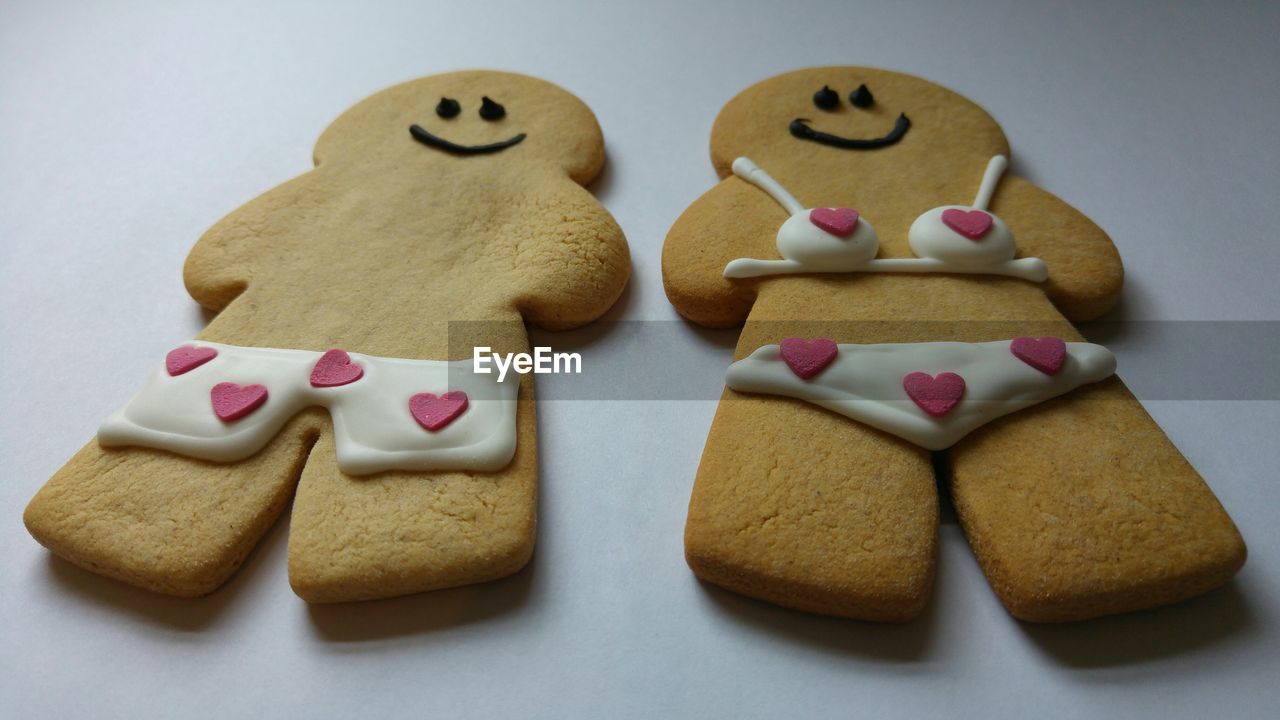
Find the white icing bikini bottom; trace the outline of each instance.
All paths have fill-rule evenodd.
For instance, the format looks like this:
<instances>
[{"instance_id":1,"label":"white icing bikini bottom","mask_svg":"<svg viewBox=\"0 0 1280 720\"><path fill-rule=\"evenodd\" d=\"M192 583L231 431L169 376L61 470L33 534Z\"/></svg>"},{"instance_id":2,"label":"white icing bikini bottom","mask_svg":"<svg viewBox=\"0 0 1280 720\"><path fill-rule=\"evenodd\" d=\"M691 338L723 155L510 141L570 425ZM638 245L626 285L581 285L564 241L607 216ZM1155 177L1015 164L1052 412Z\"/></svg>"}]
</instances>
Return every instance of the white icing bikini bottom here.
<instances>
[{"instance_id":1,"label":"white icing bikini bottom","mask_svg":"<svg viewBox=\"0 0 1280 720\"><path fill-rule=\"evenodd\" d=\"M103 446L146 446L211 461L232 462L249 457L266 445L293 415L310 406L326 406L332 418L338 467L347 474L360 475L389 470L498 470L508 465L516 449L516 414L520 377L514 374L500 384L496 374L473 374L471 361L404 360L333 351L328 353L235 346L194 341L169 353L166 364L154 371L141 391L101 425L97 437ZM326 361L337 353L332 374L321 376Z\"/></svg>"},{"instance_id":2,"label":"white icing bikini bottom","mask_svg":"<svg viewBox=\"0 0 1280 720\"><path fill-rule=\"evenodd\" d=\"M773 394L802 399L897 436L930 450L943 450L987 422L1073 390L1081 385L1101 381L1115 372L1115 359L1110 351L1096 344L1053 341L1065 349L1049 372L1016 355L1011 346L1016 342L1036 342L1030 338L972 344L955 342L868 345L828 343L829 364L806 379L785 360L780 345L766 345L727 368L726 383L732 389L744 392Z\"/></svg>"}]
</instances>

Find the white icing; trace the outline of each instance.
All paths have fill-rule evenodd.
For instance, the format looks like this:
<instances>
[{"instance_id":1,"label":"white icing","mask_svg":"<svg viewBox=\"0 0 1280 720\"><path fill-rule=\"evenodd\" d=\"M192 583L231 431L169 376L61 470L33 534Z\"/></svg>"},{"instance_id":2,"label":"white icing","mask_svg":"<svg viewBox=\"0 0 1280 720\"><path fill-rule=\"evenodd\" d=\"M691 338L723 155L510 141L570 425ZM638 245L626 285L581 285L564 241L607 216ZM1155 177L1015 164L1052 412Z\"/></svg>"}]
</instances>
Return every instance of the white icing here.
<instances>
[{"instance_id":1,"label":"white icing","mask_svg":"<svg viewBox=\"0 0 1280 720\"><path fill-rule=\"evenodd\" d=\"M862 272L989 274L1009 276L1040 282L1047 280L1047 266L1038 258L1015 258L1016 246L1005 222L985 210L1008 161L1003 156L994 156L989 163L973 206L951 205L932 209L916 218L908 232L908 242L918 258L894 258L876 259L878 240L873 227L865 218L860 218L853 234L846 239L826 232L810 222L808 210L779 183L746 157L738 157L731 166L735 175L762 189L791 214L778 230L776 244L782 260L739 258L728 263L724 271L726 278L746 278L780 274ZM991 217L992 225L978 241L966 238L942 223L941 216L948 209L981 210Z\"/></svg>"},{"instance_id":2,"label":"white icing","mask_svg":"<svg viewBox=\"0 0 1280 720\"><path fill-rule=\"evenodd\" d=\"M725 276L733 278L757 277L766 275L811 272L863 272L878 252L878 238L871 223L860 217L853 233L846 239L824 231L809 219L810 210L805 209L789 217L778 230L776 241L779 252L786 260L735 259L726 266Z\"/></svg>"},{"instance_id":3,"label":"white icing","mask_svg":"<svg viewBox=\"0 0 1280 720\"><path fill-rule=\"evenodd\" d=\"M245 347L198 341L188 345L215 348L219 354L209 362L177 376L170 376L161 363L135 397L103 423L97 434L102 446L145 446L216 462L233 462L251 456L267 444L290 418L308 406L326 406L332 418L338 467L346 474L361 475L388 470L460 470L493 471L506 467L515 453L518 375L500 383L493 374L474 374L471 361L404 360L349 353L352 361L363 367L364 377L344 386L316 388L310 385L310 374L321 352ZM468 408L449 425L435 432L425 431L414 419L408 407L410 397L421 392L441 393L461 389L469 398ZM218 382L265 385L269 393L265 404L239 420L225 423L214 414L209 391Z\"/></svg>"},{"instance_id":4,"label":"white icing","mask_svg":"<svg viewBox=\"0 0 1280 720\"><path fill-rule=\"evenodd\" d=\"M990 159L986 168L972 207L976 209L987 210L1000 179L1007 168L1008 161L1004 155L995 155Z\"/></svg>"},{"instance_id":5,"label":"white icing","mask_svg":"<svg viewBox=\"0 0 1280 720\"><path fill-rule=\"evenodd\" d=\"M908 242L913 251L919 256L925 258L934 258L966 267L981 267L1002 264L1014 259L1016 249L1012 236L1004 222L990 213L992 224L979 241L970 240L945 225L940 218L945 211L953 209L967 211L975 208L958 205L950 205L932 209L917 217L908 231Z\"/></svg>"},{"instance_id":6,"label":"white icing","mask_svg":"<svg viewBox=\"0 0 1280 720\"><path fill-rule=\"evenodd\" d=\"M1055 376L1042 373L1010 353L1010 340L980 343L943 342L900 344L840 344L836 360L809 381L796 376L781 358L779 345L766 345L727 368L726 384L735 391L781 395L805 400L900 437L929 450L943 450L991 420L1053 398L1086 384L1100 381L1115 373L1115 357L1104 347L1088 343L1066 343L1067 355L1061 370ZM911 372L959 374L965 381L965 394L952 410L938 419L929 415L907 396L902 379Z\"/></svg>"}]
</instances>

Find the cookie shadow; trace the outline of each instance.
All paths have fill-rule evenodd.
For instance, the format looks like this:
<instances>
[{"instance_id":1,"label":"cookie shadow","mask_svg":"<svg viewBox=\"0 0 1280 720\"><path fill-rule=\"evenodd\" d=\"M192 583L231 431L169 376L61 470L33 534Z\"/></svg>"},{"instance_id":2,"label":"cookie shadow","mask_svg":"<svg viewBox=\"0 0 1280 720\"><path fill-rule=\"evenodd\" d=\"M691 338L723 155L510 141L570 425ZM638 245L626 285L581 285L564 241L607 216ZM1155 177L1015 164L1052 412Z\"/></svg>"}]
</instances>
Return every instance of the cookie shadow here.
<instances>
[{"instance_id":1,"label":"cookie shadow","mask_svg":"<svg viewBox=\"0 0 1280 720\"><path fill-rule=\"evenodd\" d=\"M705 344L732 353L736 348L742 332L742 326L737 326L730 328L710 328L698 325L686 319L681 318L685 329Z\"/></svg>"},{"instance_id":2,"label":"cookie shadow","mask_svg":"<svg viewBox=\"0 0 1280 720\"><path fill-rule=\"evenodd\" d=\"M1234 581L1204 596L1167 607L1106 617L1077 623L1050 625L1020 622L1024 631L1046 655L1068 668L1089 669L1141 664L1188 653L1256 631L1258 621L1245 595Z\"/></svg>"},{"instance_id":3,"label":"cookie shadow","mask_svg":"<svg viewBox=\"0 0 1280 720\"><path fill-rule=\"evenodd\" d=\"M630 347L645 323L621 320L628 314L634 295L633 288L637 282L633 266L631 277L614 304L598 319L580 327L566 330L548 330L527 324L528 343L531 348L548 348L558 353L577 354L580 359L576 372L540 374L537 379L538 402L585 399L610 399L616 395L614 381L621 348ZM612 346L604 344L608 338L613 338Z\"/></svg>"},{"instance_id":4,"label":"cookie shadow","mask_svg":"<svg viewBox=\"0 0 1280 720\"><path fill-rule=\"evenodd\" d=\"M614 177L613 159L606 147L601 168L599 174L583 187L603 204L605 199L609 197L613 189Z\"/></svg>"},{"instance_id":5,"label":"cookie shadow","mask_svg":"<svg viewBox=\"0 0 1280 720\"><path fill-rule=\"evenodd\" d=\"M491 620L507 615L524 605L531 592L537 553L523 569L508 577L493 581L395 598L349 603L308 605L308 614L313 628L323 640L335 643L357 643L421 635Z\"/></svg>"},{"instance_id":6,"label":"cookie shadow","mask_svg":"<svg viewBox=\"0 0 1280 720\"><path fill-rule=\"evenodd\" d=\"M630 270L630 276L617 298L607 311L597 319L577 328L565 330L547 330L528 323L527 328L530 346L554 347L557 351L570 352L598 343L616 331L634 324L623 320L627 315L634 298L634 288L637 284L637 269L633 263Z\"/></svg>"},{"instance_id":7,"label":"cookie shadow","mask_svg":"<svg viewBox=\"0 0 1280 720\"><path fill-rule=\"evenodd\" d=\"M267 575L262 566L268 564L283 568L283 559L274 557L283 554L288 522L281 521L274 524L263 539L251 550L245 561L226 583L210 594L196 598L173 597L135 587L120 581L87 571L53 554L48 554L48 572L54 583L67 593L97 605L109 607L144 623L185 632L201 632L213 626L250 584L264 582Z\"/></svg>"},{"instance_id":8,"label":"cookie shadow","mask_svg":"<svg viewBox=\"0 0 1280 720\"><path fill-rule=\"evenodd\" d=\"M887 663L916 663L927 659L936 628L938 609L932 599L919 617L906 623L881 623L818 615L785 608L734 593L699 579L699 584L707 598L734 621L748 629L777 640L806 646L828 654L859 657L871 661Z\"/></svg>"},{"instance_id":9,"label":"cookie shadow","mask_svg":"<svg viewBox=\"0 0 1280 720\"><path fill-rule=\"evenodd\" d=\"M1088 321L1073 323L1086 341L1102 345L1114 349L1124 343L1137 344L1160 339L1158 334L1160 322L1142 319L1153 317L1156 304L1147 289L1138 278L1126 277L1122 292L1115 305L1100 317Z\"/></svg>"}]
</instances>

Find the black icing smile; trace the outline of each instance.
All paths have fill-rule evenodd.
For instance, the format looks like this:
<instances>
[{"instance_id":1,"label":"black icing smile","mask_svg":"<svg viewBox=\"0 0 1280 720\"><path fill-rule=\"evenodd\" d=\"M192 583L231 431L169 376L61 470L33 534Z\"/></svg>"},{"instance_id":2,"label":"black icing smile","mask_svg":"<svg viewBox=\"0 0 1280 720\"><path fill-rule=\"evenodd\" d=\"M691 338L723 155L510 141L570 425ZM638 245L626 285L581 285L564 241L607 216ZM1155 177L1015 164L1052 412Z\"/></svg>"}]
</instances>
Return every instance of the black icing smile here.
<instances>
[{"instance_id":1,"label":"black icing smile","mask_svg":"<svg viewBox=\"0 0 1280 720\"><path fill-rule=\"evenodd\" d=\"M412 124L409 129L413 138L422 144L434 147L458 154L483 154L496 152L518 144L526 138L526 133L520 133L508 139L493 143L478 145L462 145L452 142L433 134L417 124Z\"/></svg>"},{"instance_id":2,"label":"black icing smile","mask_svg":"<svg viewBox=\"0 0 1280 720\"><path fill-rule=\"evenodd\" d=\"M799 139L807 140L834 147L849 149L872 149L890 146L899 141L906 133L910 127L910 121L903 112L897 119L894 128L887 134L881 137L865 139L859 138L846 138L814 129L809 126L810 120L805 118L798 118L791 121L789 128L791 135Z\"/></svg>"}]
</instances>

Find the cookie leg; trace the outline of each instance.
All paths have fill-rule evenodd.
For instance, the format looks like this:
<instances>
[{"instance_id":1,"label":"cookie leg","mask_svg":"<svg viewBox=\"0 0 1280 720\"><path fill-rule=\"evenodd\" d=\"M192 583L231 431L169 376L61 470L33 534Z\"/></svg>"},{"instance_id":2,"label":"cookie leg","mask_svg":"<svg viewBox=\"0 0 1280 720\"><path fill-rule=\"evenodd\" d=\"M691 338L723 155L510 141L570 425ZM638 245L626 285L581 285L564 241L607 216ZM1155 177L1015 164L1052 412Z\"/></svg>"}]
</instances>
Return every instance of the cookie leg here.
<instances>
[{"instance_id":1,"label":"cookie leg","mask_svg":"<svg viewBox=\"0 0 1280 720\"><path fill-rule=\"evenodd\" d=\"M192 598L213 591L230 577L284 509L310 449L327 417L313 410L293 418L268 446L244 462L225 464L212 463L145 448L102 448L94 439L72 458L34 497L23 514L26 527L39 542L58 555L83 568L156 592Z\"/></svg>"},{"instance_id":2,"label":"cookie leg","mask_svg":"<svg viewBox=\"0 0 1280 720\"><path fill-rule=\"evenodd\" d=\"M802 401L725 391L712 427L693 490L685 533L686 560L699 578L736 592L805 611L869 620L904 622L916 617L925 606L934 576L938 515L935 479L929 452Z\"/></svg>"},{"instance_id":3,"label":"cookie leg","mask_svg":"<svg viewBox=\"0 0 1280 720\"><path fill-rule=\"evenodd\" d=\"M1028 621L1062 622L1163 605L1195 596L1226 583L1243 564L1246 552L1240 534L1208 487L1117 377L993 422L962 441L951 452L953 473L951 491L960 522L996 594L1014 616Z\"/></svg>"},{"instance_id":4,"label":"cookie leg","mask_svg":"<svg viewBox=\"0 0 1280 720\"><path fill-rule=\"evenodd\" d=\"M345 476L337 467L333 438L328 430L315 446L304 469L292 511L288 553L290 584L299 596L311 603L340 602L383 598L498 579L521 570L532 555L536 533L536 468L535 423L532 402L522 400L518 411L516 455L504 470L487 473L445 472L388 472L362 477Z\"/></svg>"}]
</instances>

